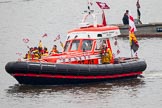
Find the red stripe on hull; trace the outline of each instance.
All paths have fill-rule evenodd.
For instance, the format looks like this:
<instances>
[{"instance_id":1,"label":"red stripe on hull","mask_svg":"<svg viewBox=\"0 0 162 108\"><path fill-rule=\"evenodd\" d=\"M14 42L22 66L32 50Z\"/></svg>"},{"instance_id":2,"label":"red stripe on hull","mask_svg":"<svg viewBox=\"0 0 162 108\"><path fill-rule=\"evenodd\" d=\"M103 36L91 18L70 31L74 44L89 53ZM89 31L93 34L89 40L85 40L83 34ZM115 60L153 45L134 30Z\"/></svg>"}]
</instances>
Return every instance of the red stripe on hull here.
<instances>
[{"instance_id":1,"label":"red stripe on hull","mask_svg":"<svg viewBox=\"0 0 162 108\"><path fill-rule=\"evenodd\" d=\"M125 77L134 76L142 74L142 72L134 72L130 73L122 74L109 75L91 76L93 75L87 76L81 76L67 75L56 75L42 74L24 74L18 73L12 74L12 76L17 77L22 77L20 76L25 77L34 77L49 78L54 78L58 79L56 78L61 79L107 79L118 78Z\"/></svg>"}]
</instances>

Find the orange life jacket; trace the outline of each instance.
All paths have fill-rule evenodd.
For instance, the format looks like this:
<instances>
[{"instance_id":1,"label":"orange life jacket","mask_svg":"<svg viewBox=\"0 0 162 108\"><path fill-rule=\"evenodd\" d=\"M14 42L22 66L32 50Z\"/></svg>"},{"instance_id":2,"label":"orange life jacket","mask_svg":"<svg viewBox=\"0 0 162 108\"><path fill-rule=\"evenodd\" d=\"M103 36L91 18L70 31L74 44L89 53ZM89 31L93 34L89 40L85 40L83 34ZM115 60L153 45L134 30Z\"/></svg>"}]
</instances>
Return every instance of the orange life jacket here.
<instances>
[{"instance_id":1,"label":"orange life jacket","mask_svg":"<svg viewBox=\"0 0 162 108\"><path fill-rule=\"evenodd\" d=\"M51 53L58 53L58 50L56 49L52 49Z\"/></svg>"}]
</instances>

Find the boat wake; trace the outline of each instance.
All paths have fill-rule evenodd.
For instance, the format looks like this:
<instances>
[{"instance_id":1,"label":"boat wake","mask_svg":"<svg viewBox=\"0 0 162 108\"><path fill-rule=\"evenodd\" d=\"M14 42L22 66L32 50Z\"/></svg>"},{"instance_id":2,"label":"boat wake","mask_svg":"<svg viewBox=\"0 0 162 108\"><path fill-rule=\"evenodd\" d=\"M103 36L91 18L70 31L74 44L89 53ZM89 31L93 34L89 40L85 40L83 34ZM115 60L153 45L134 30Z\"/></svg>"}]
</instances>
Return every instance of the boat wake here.
<instances>
[{"instance_id":1,"label":"boat wake","mask_svg":"<svg viewBox=\"0 0 162 108\"><path fill-rule=\"evenodd\" d=\"M152 71L146 72L143 74L145 78L150 78L148 79L153 78L162 78L162 70L157 70L159 71Z\"/></svg>"}]
</instances>

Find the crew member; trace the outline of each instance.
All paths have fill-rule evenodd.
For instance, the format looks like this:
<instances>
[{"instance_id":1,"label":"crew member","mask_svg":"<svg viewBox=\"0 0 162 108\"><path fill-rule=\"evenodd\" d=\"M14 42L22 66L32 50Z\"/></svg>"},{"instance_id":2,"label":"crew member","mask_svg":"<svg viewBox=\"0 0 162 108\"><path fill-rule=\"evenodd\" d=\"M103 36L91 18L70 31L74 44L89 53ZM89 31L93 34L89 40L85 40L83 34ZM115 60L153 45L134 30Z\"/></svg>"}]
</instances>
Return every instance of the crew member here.
<instances>
[{"instance_id":1,"label":"crew member","mask_svg":"<svg viewBox=\"0 0 162 108\"><path fill-rule=\"evenodd\" d=\"M25 55L24 59L28 59L32 58L32 53L34 49L33 48L32 46L27 53Z\"/></svg>"},{"instance_id":2,"label":"crew member","mask_svg":"<svg viewBox=\"0 0 162 108\"><path fill-rule=\"evenodd\" d=\"M101 59L103 64L107 64L111 63L112 59L112 53L110 49L111 48L103 47L101 53L102 51L101 55Z\"/></svg>"},{"instance_id":3,"label":"crew member","mask_svg":"<svg viewBox=\"0 0 162 108\"><path fill-rule=\"evenodd\" d=\"M34 54L34 58L39 59L41 58L39 51L37 47L34 47L33 54Z\"/></svg>"},{"instance_id":4,"label":"crew member","mask_svg":"<svg viewBox=\"0 0 162 108\"><path fill-rule=\"evenodd\" d=\"M43 56L48 56L48 50L45 46L44 48L42 57Z\"/></svg>"},{"instance_id":5,"label":"crew member","mask_svg":"<svg viewBox=\"0 0 162 108\"><path fill-rule=\"evenodd\" d=\"M58 53L57 47L58 46L54 45L50 53L50 54L54 54Z\"/></svg>"},{"instance_id":6,"label":"crew member","mask_svg":"<svg viewBox=\"0 0 162 108\"><path fill-rule=\"evenodd\" d=\"M38 46L38 48L43 48L42 45L43 47L42 42L40 39Z\"/></svg>"}]
</instances>

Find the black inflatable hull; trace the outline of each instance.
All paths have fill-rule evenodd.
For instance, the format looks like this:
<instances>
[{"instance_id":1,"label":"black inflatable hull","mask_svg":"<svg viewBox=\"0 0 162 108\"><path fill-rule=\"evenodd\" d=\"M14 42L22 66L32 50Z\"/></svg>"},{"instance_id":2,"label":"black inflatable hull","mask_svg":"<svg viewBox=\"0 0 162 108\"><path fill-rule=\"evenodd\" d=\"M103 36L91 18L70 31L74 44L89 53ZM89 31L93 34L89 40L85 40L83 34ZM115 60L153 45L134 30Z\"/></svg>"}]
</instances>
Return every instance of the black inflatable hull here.
<instances>
[{"instance_id":1,"label":"black inflatable hull","mask_svg":"<svg viewBox=\"0 0 162 108\"><path fill-rule=\"evenodd\" d=\"M40 77L36 77L32 78L34 77L24 76L14 76L19 83L19 84L32 85L60 85L75 84L87 84L92 83L107 82L111 82L117 80L121 80L131 78L131 79L133 78L137 78L138 75L142 73L137 73L129 76L122 77L106 78L100 79L102 78L86 79L87 78L83 79L79 79L75 78L71 79L67 78L50 78Z\"/></svg>"},{"instance_id":2,"label":"black inflatable hull","mask_svg":"<svg viewBox=\"0 0 162 108\"><path fill-rule=\"evenodd\" d=\"M136 77L141 74L146 68L146 62L143 60L135 60L137 61L125 62L127 63L113 64L102 64L98 65L86 64L57 64L45 63L25 62L11 62L7 63L5 67L6 71L14 77L21 84L40 85L51 85L70 84L77 84L88 83L104 81L121 78L125 78Z\"/></svg>"}]
</instances>

